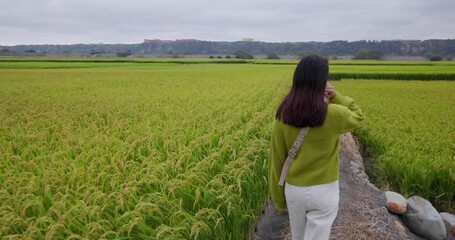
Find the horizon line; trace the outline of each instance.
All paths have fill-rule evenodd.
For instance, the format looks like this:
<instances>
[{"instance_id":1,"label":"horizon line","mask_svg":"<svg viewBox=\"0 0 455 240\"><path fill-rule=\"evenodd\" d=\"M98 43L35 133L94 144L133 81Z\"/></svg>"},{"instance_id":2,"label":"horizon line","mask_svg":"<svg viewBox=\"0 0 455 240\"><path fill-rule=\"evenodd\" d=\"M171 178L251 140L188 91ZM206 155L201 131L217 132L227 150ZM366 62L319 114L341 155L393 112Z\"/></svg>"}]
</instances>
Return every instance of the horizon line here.
<instances>
[{"instance_id":1,"label":"horizon line","mask_svg":"<svg viewBox=\"0 0 455 240\"><path fill-rule=\"evenodd\" d=\"M176 39L172 40L166 39L145 39L141 42L129 43L106 43L102 42L96 43L63 43L65 44L59 43L21 43L12 45L6 44L8 45L0 45L0 46L5 47L23 46L44 45L122 45L145 44L147 40L151 41L155 41L161 43L189 42L232 42L230 43L239 42L251 42L274 43L307 43L316 42L320 43L339 42L356 42L365 41L370 42L393 41L418 41L441 40L455 40L455 38L451 39L452 38L431 38L429 39L384 39L380 40L374 39L350 40L341 40L319 41L314 40L308 41L267 41L252 39L247 39L231 41L227 40L212 40L190 39Z\"/></svg>"}]
</instances>

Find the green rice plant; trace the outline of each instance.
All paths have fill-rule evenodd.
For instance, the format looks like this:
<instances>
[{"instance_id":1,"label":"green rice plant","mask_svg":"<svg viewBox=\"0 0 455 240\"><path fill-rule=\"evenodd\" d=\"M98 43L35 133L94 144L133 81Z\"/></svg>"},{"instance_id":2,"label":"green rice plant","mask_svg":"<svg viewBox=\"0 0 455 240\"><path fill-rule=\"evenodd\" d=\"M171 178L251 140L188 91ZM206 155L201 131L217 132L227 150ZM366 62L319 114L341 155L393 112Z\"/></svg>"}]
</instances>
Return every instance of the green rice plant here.
<instances>
[{"instance_id":1,"label":"green rice plant","mask_svg":"<svg viewBox=\"0 0 455 240\"><path fill-rule=\"evenodd\" d=\"M415 81L391 81L377 80L373 81L359 80L345 80L333 83L340 92L348 92L362 107L366 116L365 124L355 131L365 145L373 154L376 159L378 166L372 174L378 179L380 184L387 185L392 189L401 192L407 196L418 195L429 199L441 210L453 210L455 195L455 163L454 159L455 115L455 98L453 94L455 87L454 82L440 81L431 83Z\"/></svg>"},{"instance_id":2,"label":"green rice plant","mask_svg":"<svg viewBox=\"0 0 455 240\"><path fill-rule=\"evenodd\" d=\"M350 72L352 73L344 72L334 72L336 73L330 73L329 79L333 80L350 79L363 79L363 80L367 79L390 80L422 80L426 81L455 80L455 73L366 73Z\"/></svg>"},{"instance_id":3,"label":"green rice plant","mask_svg":"<svg viewBox=\"0 0 455 240\"><path fill-rule=\"evenodd\" d=\"M424 80L428 81L441 80L455 80L455 64L442 64L431 65L416 64L418 65L400 64L393 65L385 64L374 64L370 65L364 64L357 65L351 64L339 64L331 62L330 65L330 79L338 80L343 79L362 79L397 80Z\"/></svg>"},{"instance_id":4,"label":"green rice plant","mask_svg":"<svg viewBox=\"0 0 455 240\"><path fill-rule=\"evenodd\" d=\"M7 58L0 58L0 63L53 63L54 65L58 65L62 63L96 63L100 64L107 63L115 64L128 63L150 63L155 64L159 63L176 64L204 64L208 63L223 64L238 64L249 63L253 60L235 59L215 59L181 58L177 59L173 58L71 58L49 57L38 57L34 58L24 57L9 57ZM75 64L76 66L82 64ZM0 64L1 67L4 64Z\"/></svg>"}]
</instances>

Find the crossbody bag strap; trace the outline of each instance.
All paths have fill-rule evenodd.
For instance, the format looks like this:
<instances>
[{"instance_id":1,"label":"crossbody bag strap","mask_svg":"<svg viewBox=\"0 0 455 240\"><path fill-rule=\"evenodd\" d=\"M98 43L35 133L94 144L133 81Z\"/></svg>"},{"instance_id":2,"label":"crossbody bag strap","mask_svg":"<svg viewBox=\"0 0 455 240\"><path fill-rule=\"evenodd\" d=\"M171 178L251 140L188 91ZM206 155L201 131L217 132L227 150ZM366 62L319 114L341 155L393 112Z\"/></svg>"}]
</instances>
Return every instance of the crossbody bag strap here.
<instances>
[{"instance_id":1,"label":"crossbody bag strap","mask_svg":"<svg viewBox=\"0 0 455 240\"><path fill-rule=\"evenodd\" d=\"M289 169L296 155L300 148L300 147L304 140L309 130L309 127L304 127L306 128L302 128L296 139L294 143L288 152L288 154L284 164L282 170L278 184L281 186L283 186Z\"/></svg>"}]
</instances>

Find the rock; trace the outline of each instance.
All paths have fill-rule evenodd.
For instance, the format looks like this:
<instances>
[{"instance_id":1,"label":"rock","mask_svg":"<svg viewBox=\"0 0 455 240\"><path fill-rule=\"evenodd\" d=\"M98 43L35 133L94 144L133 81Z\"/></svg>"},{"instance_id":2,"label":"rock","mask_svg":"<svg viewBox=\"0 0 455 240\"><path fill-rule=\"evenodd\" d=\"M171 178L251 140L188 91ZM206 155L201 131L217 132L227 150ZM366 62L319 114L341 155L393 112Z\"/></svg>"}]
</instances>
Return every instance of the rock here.
<instances>
[{"instance_id":1,"label":"rock","mask_svg":"<svg viewBox=\"0 0 455 240\"><path fill-rule=\"evenodd\" d=\"M440 214L445 224L446 224L450 227L448 228L452 234L455 234L455 215L448 213L444 212Z\"/></svg>"},{"instance_id":2,"label":"rock","mask_svg":"<svg viewBox=\"0 0 455 240\"><path fill-rule=\"evenodd\" d=\"M352 170L354 174L357 174L361 171L359 169L355 168L351 168L351 170Z\"/></svg>"},{"instance_id":3,"label":"rock","mask_svg":"<svg viewBox=\"0 0 455 240\"><path fill-rule=\"evenodd\" d=\"M357 175L363 172L361 169L361 168L360 164L353 161L350 161L350 168L354 175ZM359 176L357 177L361 177L363 176Z\"/></svg>"},{"instance_id":4,"label":"rock","mask_svg":"<svg viewBox=\"0 0 455 240\"><path fill-rule=\"evenodd\" d=\"M359 169L360 166L355 162L354 161L350 161L351 168L355 168Z\"/></svg>"},{"instance_id":5,"label":"rock","mask_svg":"<svg viewBox=\"0 0 455 240\"><path fill-rule=\"evenodd\" d=\"M389 211L396 214L403 214L406 212L407 208L407 201L401 194L394 192L390 191L386 191L385 193L386 199L386 206Z\"/></svg>"},{"instance_id":6,"label":"rock","mask_svg":"<svg viewBox=\"0 0 455 240\"><path fill-rule=\"evenodd\" d=\"M364 172L359 172L357 175L357 177L364 179L368 179L368 177L366 173Z\"/></svg>"},{"instance_id":7,"label":"rock","mask_svg":"<svg viewBox=\"0 0 455 240\"><path fill-rule=\"evenodd\" d=\"M431 240L444 240L446 237L446 231L444 223L441 217L437 211L430 202L418 196L413 196L407 200L408 204L406 213L404 215L404 221L407 227L413 232L424 238Z\"/></svg>"}]
</instances>

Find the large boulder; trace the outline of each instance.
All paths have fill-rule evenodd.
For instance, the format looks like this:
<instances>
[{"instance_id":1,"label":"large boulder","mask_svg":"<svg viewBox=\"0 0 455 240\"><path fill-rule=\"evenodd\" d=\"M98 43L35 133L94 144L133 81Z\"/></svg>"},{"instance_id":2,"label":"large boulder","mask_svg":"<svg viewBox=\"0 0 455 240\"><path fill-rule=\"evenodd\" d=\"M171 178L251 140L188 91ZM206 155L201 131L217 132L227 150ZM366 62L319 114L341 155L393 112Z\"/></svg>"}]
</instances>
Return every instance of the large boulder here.
<instances>
[{"instance_id":1,"label":"large boulder","mask_svg":"<svg viewBox=\"0 0 455 240\"><path fill-rule=\"evenodd\" d=\"M425 199L418 196L413 196L407 200L408 204L406 213L404 215L404 221L408 228L413 232L424 238L431 240L442 240L446 239L446 231L444 223L440 215L430 202Z\"/></svg>"},{"instance_id":2,"label":"large boulder","mask_svg":"<svg viewBox=\"0 0 455 240\"><path fill-rule=\"evenodd\" d=\"M444 212L440 214L444 222L448 227L448 228L452 234L455 234L455 215L448 213Z\"/></svg>"},{"instance_id":3,"label":"large boulder","mask_svg":"<svg viewBox=\"0 0 455 240\"><path fill-rule=\"evenodd\" d=\"M401 194L394 192L390 191L386 191L385 193L386 201L386 206L389 211L396 214L403 214L406 212L407 208L407 201Z\"/></svg>"}]
</instances>

